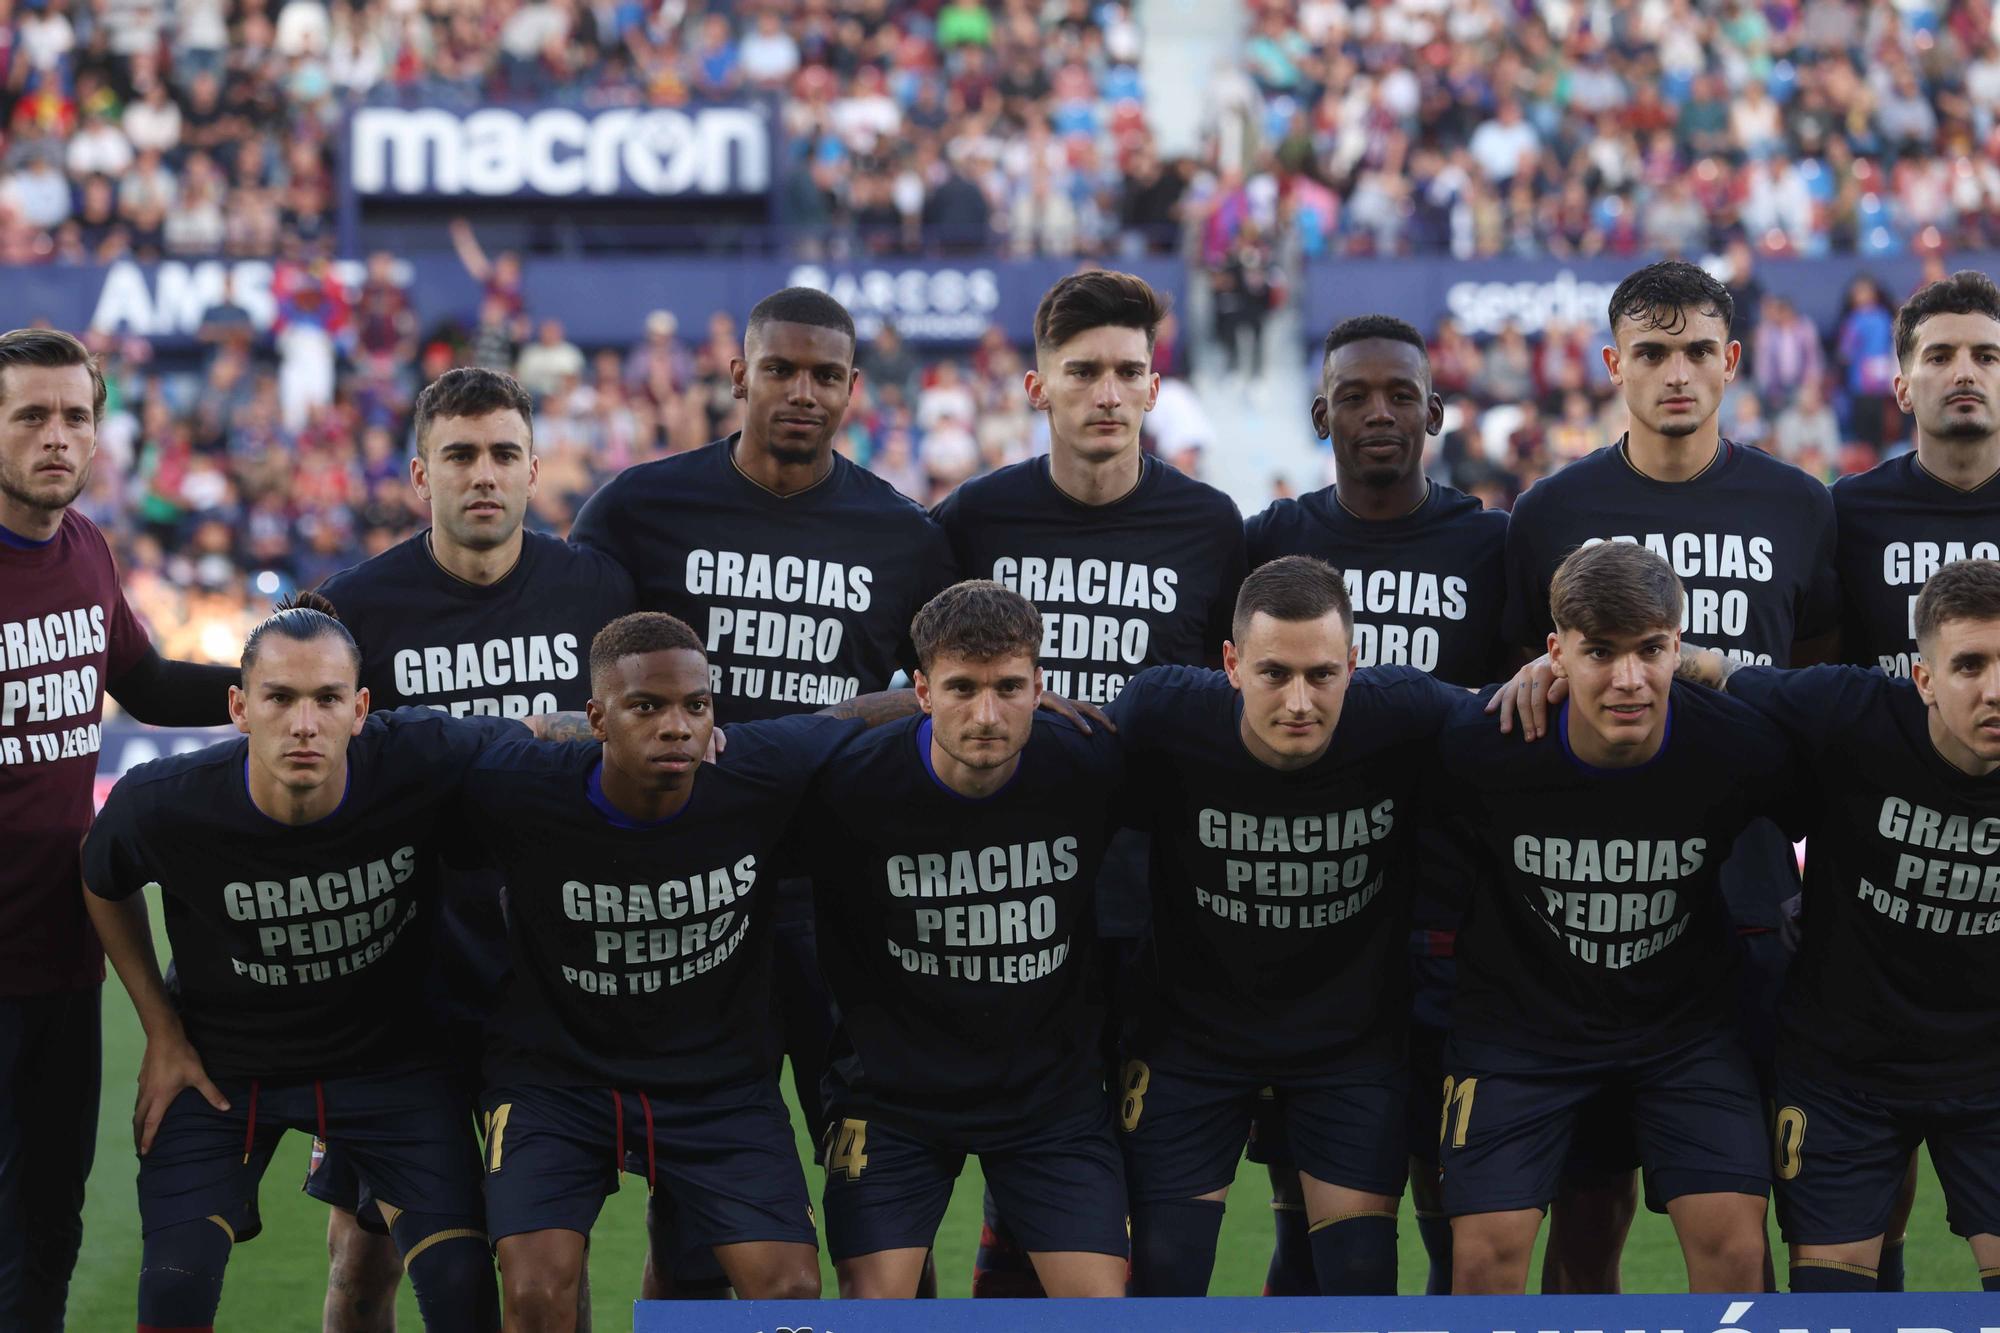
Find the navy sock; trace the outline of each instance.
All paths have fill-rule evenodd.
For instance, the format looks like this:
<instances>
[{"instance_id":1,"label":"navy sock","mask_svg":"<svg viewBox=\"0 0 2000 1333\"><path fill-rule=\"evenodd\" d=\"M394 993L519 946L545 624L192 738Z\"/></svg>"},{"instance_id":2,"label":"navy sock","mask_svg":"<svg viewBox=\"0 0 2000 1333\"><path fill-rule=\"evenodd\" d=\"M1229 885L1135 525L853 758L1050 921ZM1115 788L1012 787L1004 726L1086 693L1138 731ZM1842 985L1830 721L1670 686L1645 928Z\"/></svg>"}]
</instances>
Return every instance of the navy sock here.
<instances>
[{"instance_id":1,"label":"navy sock","mask_svg":"<svg viewBox=\"0 0 2000 1333\"><path fill-rule=\"evenodd\" d=\"M1450 1218L1438 1215L1418 1214L1417 1227L1429 1260L1429 1268L1425 1295L1451 1295L1452 1273L1452 1230Z\"/></svg>"},{"instance_id":2,"label":"navy sock","mask_svg":"<svg viewBox=\"0 0 2000 1333\"><path fill-rule=\"evenodd\" d=\"M1884 1244L1878 1262L1876 1290L1884 1292L1900 1292L1905 1291L1904 1241L1899 1239Z\"/></svg>"},{"instance_id":3,"label":"navy sock","mask_svg":"<svg viewBox=\"0 0 2000 1333\"><path fill-rule=\"evenodd\" d=\"M1795 1260L1790 1266L1790 1288L1793 1293L1829 1293L1871 1292L1876 1290L1877 1273L1874 1269L1827 1260Z\"/></svg>"},{"instance_id":4,"label":"navy sock","mask_svg":"<svg viewBox=\"0 0 2000 1333\"><path fill-rule=\"evenodd\" d=\"M492 1254L484 1231L466 1218L433 1214L400 1213L391 1225L427 1333L490 1333L499 1327L499 1307Z\"/></svg>"},{"instance_id":5,"label":"navy sock","mask_svg":"<svg viewBox=\"0 0 2000 1333\"><path fill-rule=\"evenodd\" d=\"M1321 1295L1396 1295L1397 1244L1395 1215L1389 1211L1338 1214L1312 1226L1309 1235L1313 1265Z\"/></svg>"},{"instance_id":6,"label":"navy sock","mask_svg":"<svg viewBox=\"0 0 2000 1333\"><path fill-rule=\"evenodd\" d=\"M1982 1292L2000 1292L2000 1268L1986 1268L1980 1270Z\"/></svg>"},{"instance_id":7,"label":"navy sock","mask_svg":"<svg viewBox=\"0 0 2000 1333\"><path fill-rule=\"evenodd\" d=\"M221 1217L208 1217L157 1229L144 1235L139 1280L137 1319L139 1333L154 1329L211 1330L219 1303L224 1273L234 1242L233 1231Z\"/></svg>"},{"instance_id":8,"label":"navy sock","mask_svg":"<svg viewBox=\"0 0 2000 1333\"><path fill-rule=\"evenodd\" d=\"M1274 1200L1272 1204L1275 1240L1263 1294L1270 1296L1309 1296L1318 1294L1319 1289L1314 1270L1306 1216L1302 1208L1285 1206Z\"/></svg>"},{"instance_id":9,"label":"navy sock","mask_svg":"<svg viewBox=\"0 0 2000 1333\"><path fill-rule=\"evenodd\" d=\"M1187 1199L1136 1203L1132 1207L1132 1294L1146 1296L1205 1296L1214 1264L1224 1205L1220 1200Z\"/></svg>"}]
</instances>

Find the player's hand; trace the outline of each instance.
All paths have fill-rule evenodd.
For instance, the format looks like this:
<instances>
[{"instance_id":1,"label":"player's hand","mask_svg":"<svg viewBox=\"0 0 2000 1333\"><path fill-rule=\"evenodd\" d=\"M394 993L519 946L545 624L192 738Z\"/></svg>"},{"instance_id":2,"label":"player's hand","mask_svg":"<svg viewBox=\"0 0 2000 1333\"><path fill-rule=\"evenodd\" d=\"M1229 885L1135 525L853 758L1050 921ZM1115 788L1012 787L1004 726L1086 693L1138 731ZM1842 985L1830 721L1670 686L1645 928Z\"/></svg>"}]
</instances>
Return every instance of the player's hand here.
<instances>
[{"instance_id":1,"label":"player's hand","mask_svg":"<svg viewBox=\"0 0 2000 1333\"><path fill-rule=\"evenodd\" d=\"M1073 701L1048 691L1044 691L1039 706L1041 710L1048 711L1068 722L1086 735L1094 733L1095 726L1101 726L1108 732L1115 734L1117 729L1111 719L1095 705Z\"/></svg>"},{"instance_id":2,"label":"player's hand","mask_svg":"<svg viewBox=\"0 0 2000 1333\"><path fill-rule=\"evenodd\" d=\"M1551 707L1560 705L1567 698L1567 681L1556 674L1549 657L1545 654L1526 665L1489 700L1485 711L1490 714L1498 712L1500 729L1503 734L1511 734L1517 714L1521 723L1522 740L1536 741L1548 732Z\"/></svg>"},{"instance_id":3,"label":"player's hand","mask_svg":"<svg viewBox=\"0 0 2000 1333\"><path fill-rule=\"evenodd\" d=\"M133 1122L135 1147L141 1156L149 1152L160 1124L168 1108L184 1089L193 1087L218 1111L228 1111L230 1104L208 1077L198 1054L183 1033L177 1032L147 1042L138 1077L138 1091Z\"/></svg>"},{"instance_id":4,"label":"player's hand","mask_svg":"<svg viewBox=\"0 0 2000 1333\"><path fill-rule=\"evenodd\" d=\"M725 729L720 726L712 727L707 747L703 756L703 762L716 763L724 752L727 744Z\"/></svg>"}]
</instances>

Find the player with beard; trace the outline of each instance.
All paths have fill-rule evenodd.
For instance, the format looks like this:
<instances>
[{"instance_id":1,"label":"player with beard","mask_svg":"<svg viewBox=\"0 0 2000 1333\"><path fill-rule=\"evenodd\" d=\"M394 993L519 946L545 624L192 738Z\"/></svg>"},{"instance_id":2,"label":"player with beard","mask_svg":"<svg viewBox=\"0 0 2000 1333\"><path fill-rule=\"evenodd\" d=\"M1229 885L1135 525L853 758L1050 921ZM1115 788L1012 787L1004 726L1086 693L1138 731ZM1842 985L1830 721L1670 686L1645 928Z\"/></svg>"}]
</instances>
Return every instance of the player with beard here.
<instances>
[{"instance_id":1,"label":"player with beard","mask_svg":"<svg viewBox=\"0 0 2000 1333\"><path fill-rule=\"evenodd\" d=\"M1955 560L2000 557L2000 289L1983 273L1966 269L1922 288L1903 304L1896 317L1897 401L1915 420L1916 448L1861 474L1842 477L1831 488L1837 520L1837 557L1843 601L1842 632L1844 661L1877 666L1890 676L1909 677L1916 659L1914 621L1917 590L1936 569ZM1878 1290L1903 1290L1903 1239L1916 1188L1917 1167L1913 1159L1876 1264Z\"/></svg>"},{"instance_id":2,"label":"player with beard","mask_svg":"<svg viewBox=\"0 0 2000 1333\"><path fill-rule=\"evenodd\" d=\"M1045 623L1040 658L1048 689L1078 701L1109 704L1132 675L1154 665L1214 665L1244 570L1242 518L1228 497L1141 450L1141 425L1157 398L1160 377L1151 368L1155 333L1167 310L1161 296L1134 275L1100 270L1066 276L1045 292L1035 316L1036 365L1023 376L1030 405L1049 417L1050 453L964 483L934 513L950 541L959 569L1016 590L1036 605ZM1116 975L1127 968L1146 926L1146 839L1135 831L1115 835L1099 887L1098 928ZM1031 1269L989 1196L972 1289L976 1296L1038 1295ZM1127 987L1114 981L1114 994L1130 999Z\"/></svg>"},{"instance_id":3,"label":"player with beard","mask_svg":"<svg viewBox=\"0 0 2000 1333\"><path fill-rule=\"evenodd\" d=\"M411 482L432 513L432 526L386 552L328 579L321 589L363 649L360 681L377 709L424 705L451 713L516 717L583 708L591 692L585 661L593 634L634 605L631 580L611 558L523 528L537 473L531 396L506 374L480 368L449 370L417 396ZM332 1205L328 1235L330 1261L325 1327L333 1333L385 1333L394 1326L394 1292L402 1269L385 1228L360 1199L359 1182L347 1154L336 1147L318 1157L306 1182L306 1192ZM506 968L507 942L494 875L446 869L441 875L440 1006L465 1030L452 1047L467 1054L470 1098L477 1095L478 1034Z\"/></svg>"},{"instance_id":4,"label":"player with beard","mask_svg":"<svg viewBox=\"0 0 2000 1333\"><path fill-rule=\"evenodd\" d=\"M1278 500L1246 524L1250 567L1289 555L1314 556L1343 571L1353 609L1357 665L1410 665L1457 685L1475 687L1504 675L1510 656L1503 647L1505 514L1424 475L1425 441L1441 429L1444 403L1434 391L1425 341L1417 329L1390 316L1368 315L1348 319L1330 331L1324 343L1321 391L1311 407L1315 432L1332 443L1336 484L1299 498ZM1421 829L1409 951L1414 997L1410 1039L1410 1185L1418 1226L1431 1262L1427 1291L1445 1295L1451 1288L1450 1227L1438 1191L1434 1132L1452 993L1452 941L1470 867L1451 839L1436 829ZM1249 1156L1269 1164L1277 1236L1266 1286L1267 1295L1308 1295L1317 1291L1304 1200L1279 1115L1258 1116Z\"/></svg>"},{"instance_id":5,"label":"player with beard","mask_svg":"<svg viewBox=\"0 0 2000 1333\"><path fill-rule=\"evenodd\" d=\"M613 556L632 575L640 608L676 615L702 634L721 722L752 721L808 712L883 688L898 669L913 664L908 629L918 607L953 578L950 548L922 508L832 449L858 377L853 319L837 301L813 288L787 288L756 304L746 323L742 356L731 362L734 395L745 404L742 432L694 451L629 468L602 487L581 510L572 533L575 541ZM810 886L798 879L780 888L776 994L798 1099L813 1135L822 1123L819 1084L832 1019L815 959ZM656 1208L648 1213L656 1240L649 1253L645 1295L665 1294L664 1271L678 1250Z\"/></svg>"},{"instance_id":6,"label":"player with beard","mask_svg":"<svg viewBox=\"0 0 2000 1333\"><path fill-rule=\"evenodd\" d=\"M1112 737L1037 718L1043 619L1030 602L988 580L954 585L926 604L911 627L919 659L915 690L925 713L855 739L819 772L795 840L814 860L821 956L841 1022L827 1076L825 1231L844 1297L912 1297L966 1155L977 1154L998 1206L1015 1228L1050 1296L1117 1296L1126 1288L1125 1186L1103 1083L1091 904L1124 762Z\"/></svg>"},{"instance_id":7,"label":"player with beard","mask_svg":"<svg viewBox=\"0 0 2000 1333\"><path fill-rule=\"evenodd\" d=\"M89 481L107 388L91 354L77 338L52 330L22 329L0 335L0 678L0 826L6 829L6 864L0 868L0 1327L39 1333L62 1328L68 1286L82 1237L82 1206L96 1144L101 1068L100 999L104 959L77 894L78 847L90 823L105 693L140 721L173 727L224 723L234 670L161 659L123 597L109 545L92 522L71 507Z\"/></svg>"},{"instance_id":8,"label":"player with beard","mask_svg":"<svg viewBox=\"0 0 2000 1333\"><path fill-rule=\"evenodd\" d=\"M1695 653L1682 670L1771 716L1806 757L1815 821L1809 826L1805 869L1807 929L1785 992L1774 1123L1779 1222L1791 1249L1792 1291L1876 1291L1907 1165L1919 1143L1929 1143L1953 1232L1968 1239L1986 1291L2000 1291L2000 1025L2000 743L2000 561L1979 559L1949 563L1924 583L1913 614L1920 651L1907 681L1854 665L1792 672L1743 668L1714 652Z\"/></svg>"},{"instance_id":9,"label":"player with beard","mask_svg":"<svg viewBox=\"0 0 2000 1333\"><path fill-rule=\"evenodd\" d=\"M1689 639L1751 664L1803 664L1830 659L1836 650L1838 606L1833 506L1824 486L1789 464L1722 438L1718 412L1742 349L1732 336L1733 302L1726 288L1694 264L1665 260L1632 273L1615 289L1607 311L1614 344L1603 351L1605 366L1629 409L1628 435L1537 483L1515 504L1508 529L1508 638L1528 654L1541 652L1550 628L1549 591L1554 571L1569 552L1596 541L1642 543L1668 561L1687 589L1681 630ZM1789 842L1767 821L1740 838L1724 872L1724 886L1744 956L1739 1011L1746 1042L1767 1080L1774 1048L1777 999L1789 953L1799 889L1797 863ZM1577 1183L1557 1208L1552 1230L1565 1257L1596 1251L1598 1259L1552 1275L1559 1290L1616 1289L1618 1257L1630 1219L1632 1144L1585 1134ZM1531 739L1547 730L1542 695L1552 678L1546 660L1526 671L1492 700L1507 729L1517 694L1527 695L1526 725ZM1627 1123L1622 1108L1605 1108L1605 1124Z\"/></svg>"},{"instance_id":10,"label":"player with beard","mask_svg":"<svg viewBox=\"0 0 2000 1333\"><path fill-rule=\"evenodd\" d=\"M1603 542L1573 551L1551 579L1550 658L1570 687L1553 725L1524 746L1502 736L1475 700L1441 733L1435 793L1473 831L1493 880L1472 894L1458 935L1459 991L1447 1053L1440 1146L1445 1205L1453 1218L1454 1294L1522 1293L1537 1233L1587 1115L1595 1131L1630 1129L1652 1198L1673 1218L1694 1292L1754 1291L1766 1260L1764 1221L1770 1166L1758 1079L1739 1034L1731 983L1735 947L1720 882L1727 850L1758 817L1792 816L1793 750L1779 730L1751 708L1675 679L1685 592L1666 560L1635 543Z\"/></svg>"},{"instance_id":11,"label":"player with beard","mask_svg":"<svg viewBox=\"0 0 2000 1333\"><path fill-rule=\"evenodd\" d=\"M1120 1078L1122 1140L1132 1203L1132 1294L1193 1296L1207 1292L1224 1205L1261 1088L1271 1100L1259 1114L1265 1131L1282 1126L1295 1190L1302 1196L1315 1295L1394 1294L1397 1262L1395 1208L1408 1167L1407 964L1415 810L1437 734L1468 695L1406 665L1355 670L1354 627L1343 575L1321 560L1292 554L1259 567L1243 582L1221 672L1159 667L1135 678L1112 709L1130 773L1129 807L1154 833L1152 947L1167 985L1131 1026ZM1435 1097L1422 1132L1436 1126Z\"/></svg>"},{"instance_id":12,"label":"player with beard","mask_svg":"<svg viewBox=\"0 0 2000 1333\"><path fill-rule=\"evenodd\" d=\"M257 1234L256 1189L286 1129L307 1130L346 1149L395 1240L428 1329L488 1333L498 1322L472 1118L419 994L434 936L435 863L463 771L487 743L523 729L507 719L456 719L422 708L370 715L357 646L321 598L303 593L251 631L229 707L243 738L135 767L114 788L83 847L83 900L147 1034L133 1123L143 1244L136 1305L140 1329L211 1329L233 1247ZM174 963L170 982L161 978L148 919L145 890L160 893Z\"/></svg>"}]
</instances>

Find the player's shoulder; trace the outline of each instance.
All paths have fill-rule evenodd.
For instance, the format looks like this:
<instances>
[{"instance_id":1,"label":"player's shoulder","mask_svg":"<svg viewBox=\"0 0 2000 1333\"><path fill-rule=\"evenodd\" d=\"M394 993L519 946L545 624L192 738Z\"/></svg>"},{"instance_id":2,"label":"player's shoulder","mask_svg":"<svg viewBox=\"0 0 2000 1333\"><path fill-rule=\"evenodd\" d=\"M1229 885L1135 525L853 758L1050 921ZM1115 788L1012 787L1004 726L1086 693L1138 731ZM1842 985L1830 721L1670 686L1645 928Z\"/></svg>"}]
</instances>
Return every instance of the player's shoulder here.
<instances>
[{"instance_id":1,"label":"player's shoulder","mask_svg":"<svg viewBox=\"0 0 2000 1333\"><path fill-rule=\"evenodd\" d=\"M1506 511L1486 507L1481 499L1442 482L1433 481L1427 507L1434 524L1461 525L1484 532L1489 531L1497 538L1504 536L1509 517Z\"/></svg>"},{"instance_id":2,"label":"player's shoulder","mask_svg":"<svg viewBox=\"0 0 2000 1333\"><path fill-rule=\"evenodd\" d=\"M1831 506L1829 488L1817 478L1792 463L1757 448L1733 443L1728 446L1735 451L1737 466L1742 476L1753 480L1761 487L1784 487L1818 505Z\"/></svg>"},{"instance_id":3,"label":"player's shoulder","mask_svg":"<svg viewBox=\"0 0 2000 1333\"><path fill-rule=\"evenodd\" d=\"M99 526L74 506L64 509L59 528L59 534L72 549L96 554L100 552L107 563L112 557L111 548L108 540Z\"/></svg>"},{"instance_id":4,"label":"player's shoulder","mask_svg":"<svg viewBox=\"0 0 2000 1333\"><path fill-rule=\"evenodd\" d=\"M1888 458L1863 471L1842 475L1829 488L1837 511L1879 500L1893 498L1907 492L1911 487L1916 455L1912 452Z\"/></svg>"},{"instance_id":5,"label":"player's shoulder","mask_svg":"<svg viewBox=\"0 0 2000 1333\"><path fill-rule=\"evenodd\" d=\"M1470 693L1445 684L1426 671L1412 666L1397 664L1383 664L1360 668L1355 671L1349 686L1350 694L1358 690L1362 695L1391 700L1418 698L1424 699L1451 698Z\"/></svg>"},{"instance_id":6,"label":"player's shoulder","mask_svg":"<svg viewBox=\"0 0 2000 1333\"><path fill-rule=\"evenodd\" d=\"M587 584L608 583L629 589L630 579L622 564L602 551L568 541L549 533L523 530L524 552L534 560L538 571L548 571L544 576Z\"/></svg>"},{"instance_id":7,"label":"player's shoulder","mask_svg":"<svg viewBox=\"0 0 2000 1333\"><path fill-rule=\"evenodd\" d=\"M861 739L870 732L858 719L837 717L822 711L730 724L724 728L725 744L716 768L732 777L754 780L783 778L801 767L811 767Z\"/></svg>"},{"instance_id":8,"label":"player's shoulder","mask_svg":"<svg viewBox=\"0 0 2000 1333\"><path fill-rule=\"evenodd\" d=\"M525 734L499 739L485 746L473 762L473 771L487 778L510 777L526 781L537 781L549 775L587 772L602 754L601 744L594 740L552 743Z\"/></svg>"},{"instance_id":9,"label":"player's shoulder","mask_svg":"<svg viewBox=\"0 0 2000 1333\"><path fill-rule=\"evenodd\" d=\"M724 438L696 448L627 466L607 479L592 496L592 504L614 507L644 503L656 498L673 497L684 499L687 489L708 486L727 463L731 440Z\"/></svg>"},{"instance_id":10,"label":"player's shoulder","mask_svg":"<svg viewBox=\"0 0 2000 1333\"><path fill-rule=\"evenodd\" d=\"M1158 665L1141 670L1126 682L1118 701L1150 704L1160 701L1211 699L1231 695L1235 690L1223 670L1185 665Z\"/></svg>"},{"instance_id":11,"label":"player's shoulder","mask_svg":"<svg viewBox=\"0 0 2000 1333\"><path fill-rule=\"evenodd\" d=\"M210 808L212 793L222 784L235 779L247 756L247 741L239 736L189 751L161 756L131 767L115 783L104 810L137 814L163 808L184 808L195 810Z\"/></svg>"},{"instance_id":12,"label":"player's shoulder","mask_svg":"<svg viewBox=\"0 0 2000 1333\"><path fill-rule=\"evenodd\" d=\"M365 560L329 575L316 590L335 606L336 613L344 613L343 598L351 605L378 593L385 587L396 588L407 587L409 578L429 562L426 545L428 533L428 528Z\"/></svg>"},{"instance_id":13,"label":"player's shoulder","mask_svg":"<svg viewBox=\"0 0 2000 1333\"><path fill-rule=\"evenodd\" d=\"M1561 495L1573 490L1601 485L1607 476L1622 477L1629 471L1618 442L1600 447L1570 462L1538 480L1521 494L1517 507L1539 493L1537 504L1544 503L1553 495Z\"/></svg>"},{"instance_id":14,"label":"player's shoulder","mask_svg":"<svg viewBox=\"0 0 2000 1333\"><path fill-rule=\"evenodd\" d=\"M1034 717L1028 746L1038 755L1054 753L1075 775L1094 778L1104 777L1122 763L1117 736L1101 727L1094 727L1087 733L1070 721L1041 710Z\"/></svg>"},{"instance_id":15,"label":"player's shoulder","mask_svg":"<svg viewBox=\"0 0 2000 1333\"><path fill-rule=\"evenodd\" d=\"M1252 560L1267 560L1281 553L1272 548L1306 526L1311 518L1300 497L1275 498L1265 508L1245 518L1245 532Z\"/></svg>"},{"instance_id":16,"label":"player's shoulder","mask_svg":"<svg viewBox=\"0 0 2000 1333\"><path fill-rule=\"evenodd\" d=\"M1692 732L1704 744L1727 753L1739 747L1747 754L1751 745L1760 741L1781 746L1785 740L1784 733L1770 717L1743 698L1677 679L1671 687L1670 699L1674 715L1673 725L1677 733Z\"/></svg>"},{"instance_id":17,"label":"player's shoulder","mask_svg":"<svg viewBox=\"0 0 2000 1333\"><path fill-rule=\"evenodd\" d=\"M941 519L982 517L993 509L1019 504L1043 494L1047 490L1046 457L1037 457L1006 465L961 483L938 507L936 512Z\"/></svg>"},{"instance_id":18,"label":"player's shoulder","mask_svg":"<svg viewBox=\"0 0 2000 1333\"><path fill-rule=\"evenodd\" d=\"M1154 474L1154 484L1162 496L1201 512L1205 512L1219 518L1224 515L1239 525L1242 520L1241 512L1233 499L1219 488L1185 472L1156 456L1147 455L1143 465Z\"/></svg>"}]
</instances>

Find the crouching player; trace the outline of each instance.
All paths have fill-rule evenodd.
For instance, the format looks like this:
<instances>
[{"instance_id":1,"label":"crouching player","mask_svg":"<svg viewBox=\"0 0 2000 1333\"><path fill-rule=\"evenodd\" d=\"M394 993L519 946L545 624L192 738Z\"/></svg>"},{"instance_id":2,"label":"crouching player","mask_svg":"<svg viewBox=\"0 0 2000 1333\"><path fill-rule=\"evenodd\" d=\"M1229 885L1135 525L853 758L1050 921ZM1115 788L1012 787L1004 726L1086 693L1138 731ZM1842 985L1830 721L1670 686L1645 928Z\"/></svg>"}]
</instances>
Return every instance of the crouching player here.
<instances>
[{"instance_id":1,"label":"crouching player","mask_svg":"<svg viewBox=\"0 0 2000 1333\"><path fill-rule=\"evenodd\" d=\"M1913 622L1920 655L1907 681L1857 667L1741 668L1712 650L1691 655L1690 673L1769 715L1808 759L1813 798L1805 878L1807 927L1782 1003L1774 1134L1779 1222L1791 1249L1790 1284L1793 1291L1872 1291L1898 1186L1915 1147L1928 1142L1954 1233L1968 1239L1986 1291L2000 1290L2000 979L2000 562L1981 560L1948 565L1929 578L1917 600Z\"/></svg>"},{"instance_id":2,"label":"crouching player","mask_svg":"<svg viewBox=\"0 0 2000 1333\"><path fill-rule=\"evenodd\" d=\"M85 905L147 1033L134 1121L143 1245L137 1309L140 1329L210 1329L233 1245L256 1234L256 1188L284 1131L297 1128L344 1147L384 1217L409 1274L427 1329L482 1333L498 1325L471 1115L416 1014L435 910L434 855L462 774L485 744L524 729L505 719L454 719L425 708L370 716L354 640L317 597L306 593L265 620L249 635L229 710L244 738L138 766L118 783L83 847ZM159 887L176 974L171 992L158 971L142 890Z\"/></svg>"},{"instance_id":3,"label":"crouching player","mask_svg":"<svg viewBox=\"0 0 2000 1333\"><path fill-rule=\"evenodd\" d=\"M486 1194L511 1330L567 1330L573 1327L587 1239L606 1196L617 1188L620 1164L670 1191L689 1242L711 1247L733 1289L746 1298L813 1299L820 1291L815 1230L791 1125L769 1058L774 848L823 758L858 729L856 722L814 714L731 726L724 760L703 763L715 724L709 665L696 632L666 613L635 613L610 622L590 645L589 740L554 747L527 741L493 747L466 777L463 822L505 881L512 972L489 1034L486 1061Z\"/></svg>"},{"instance_id":4,"label":"crouching player","mask_svg":"<svg viewBox=\"0 0 2000 1333\"><path fill-rule=\"evenodd\" d=\"M797 840L812 856L823 968L841 1018L828 1071L825 1209L828 1242L844 1297L911 1297L967 1153L978 1154L988 1183L1050 1297L1123 1295L1126 1276L1125 1187L1098 1055L1103 1004L1093 994L1091 901L1123 764L1115 739L1039 718L1041 616L1028 600L989 581L950 587L922 607L912 623L921 716L879 728L852 742L820 770Z\"/></svg>"},{"instance_id":5,"label":"crouching player","mask_svg":"<svg viewBox=\"0 0 2000 1333\"><path fill-rule=\"evenodd\" d=\"M1395 1294L1396 1208L1407 1170L1407 934L1410 911L1412 807L1437 734L1467 695L1409 667L1354 671L1353 616L1341 573L1320 560L1295 554L1257 568L1241 586L1223 672L1157 667L1134 677L1112 709L1132 777L1131 807L1148 813L1159 854L1153 858L1154 940L1163 987L1157 1006L1138 1023L1122 1074L1121 1130L1131 1191L1134 1295L1205 1295L1225 1200L1261 1088L1276 1098L1264 1116L1282 1120L1304 1196L1317 1289L1324 1294Z\"/></svg>"},{"instance_id":6,"label":"crouching player","mask_svg":"<svg viewBox=\"0 0 2000 1333\"><path fill-rule=\"evenodd\" d=\"M1667 562L1640 545L1606 542L1571 553L1552 580L1550 656L1569 693L1554 727L1526 746L1502 735L1475 702L1441 735L1442 797L1464 815L1499 877L1472 897L1458 943L1460 982L1440 1130L1444 1201L1454 1220L1454 1292L1461 1294L1522 1293L1542 1213L1555 1193L1582 1108L1605 1092L1629 1105L1651 1196L1663 1203L1681 1241L1692 1291L1737 1292L1761 1289L1769 1169L1756 1076L1731 1022L1731 939L1717 873L1738 833L1757 816L1779 814L1792 785L1789 745L1776 727L1748 706L1675 680L1684 592Z\"/></svg>"}]
</instances>

